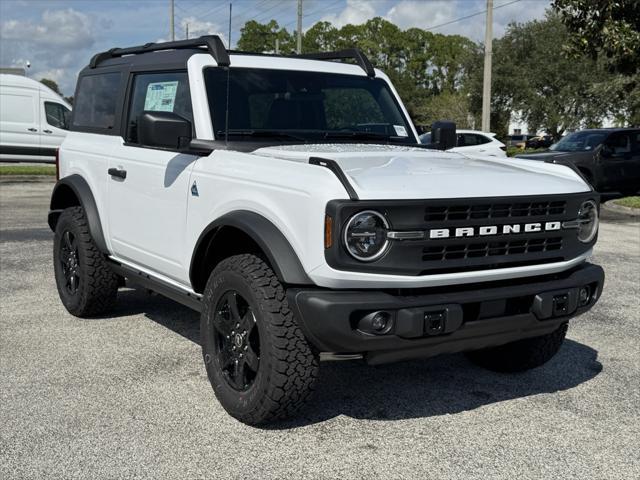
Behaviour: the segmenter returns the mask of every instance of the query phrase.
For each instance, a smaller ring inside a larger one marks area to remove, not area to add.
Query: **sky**
[[[28,76],[36,79],[47,78],[56,81],[65,95],[72,95],[77,75],[94,53],[116,47],[124,47],[169,39],[170,0],[0,0],[0,67],[23,66],[29,61]],[[339,27],[349,23],[360,24],[378,15],[403,28],[417,27],[445,34],[462,34],[476,41],[484,40],[486,0],[303,0],[303,30],[322,20],[330,21]],[[174,0],[176,39],[185,38],[187,23],[189,27],[190,37],[214,33],[228,36],[229,0]],[[290,31],[296,28],[297,0],[232,0],[233,8],[231,42],[234,46],[242,26],[248,20],[263,22],[273,19]],[[550,0],[494,0],[494,38],[502,37],[509,23],[541,19],[550,4]]]

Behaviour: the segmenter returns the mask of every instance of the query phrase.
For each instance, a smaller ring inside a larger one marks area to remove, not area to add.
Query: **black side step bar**
[[[206,47],[208,52],[213,56],[219,66],[229,67],[230,63],[230,59],[227,50],[219,36],[215,35],[209,35],[192,39],[158,43],[148,43],[143,45],[125,48],[114,48],[104,52],[99,53],[93,56],[90,62],[90,68],[94,68],[102,62],[108,59],[127,55],[138,54],[156,51],[179,49],[189,49],[193,48]]]
[[[347,177],[344,172],[336,161],[331,159],[326,159],[318,157],[311,157],[309,160],[309,164],[316,165],[327,168],[332,171],[342,184],[347,192],[351,200],[360,200],[355,190],[349,181]]]
[[[358,49],[347,49],[345,50],[330,52],[322,52],[305,54],[295,55],[295,57],[300,58],[320,60],[354,59],[358,65],[363,69],[369,77],[375,77],[375,71],[373,66],[370,61],[362,51]]]
[[[202,312],[202,304],[199,296],[182,290],[174,286],[156,279],[145,273],[138,270],[109,259],[109,264],[113,271],[119,275],[126,278],[131,284],[145,288],[153,291],[177,302],[198,312]]]

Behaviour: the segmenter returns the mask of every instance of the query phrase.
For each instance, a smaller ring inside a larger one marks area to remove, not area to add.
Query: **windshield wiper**
[[[306,142],[306,138],[296,135],[284,131],[272,130],[267,130],[259,129],[261,130],[245,129],[230,129],[228,132],[229,135],[240,136],[262,137],[277,138],[289,138],[304,142]],[[219,138],[224,138],[226,132],[223,130],[219,130],[216,134]]]
[[[335,138],[360,139],[366,139],[389,140],[391,137],[391,135],[375,132],[353,131],[337,131],[333,132],[328,132],[324,133],[324,139]]]

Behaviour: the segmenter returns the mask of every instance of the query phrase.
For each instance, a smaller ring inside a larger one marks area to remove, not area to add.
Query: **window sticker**
[[[144,107],[144,111],[164,111],[173,112],[178,83],[178,81],[171,81],[167,82],[162,82],[150,83],[147,88]]]
[[[404,137],[408,137],[408,134],[405,127],[400,125],[394,125],[394,128],[397,136]]]

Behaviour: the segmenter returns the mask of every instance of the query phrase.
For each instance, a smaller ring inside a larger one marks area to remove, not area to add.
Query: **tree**
[[[62,93],[60,92],[58,84],[53,80],[45,78],[44,78],[40,80],[41,83],[49,88],[62,97]]]
[[[245,23],[241,30],[241,35],[237,45],[240,50],[255,52],[274,52],[277,38],[279,41],[279,47],[280,53],[287,54],[295,53],[295,37],[285,29],[280,27],[276,21],[272,20],[264,24],[252,20]]]
[[[554,0],[553,5],[569,32],[569,40],[566,50],[572,56],[587,55],[601,62],[612,72],[619,74],[615,79],[600,86],[606,91],[612,102],[609,109],[619,122],[640,125],[640,0]]]
[[[567,46],[572,53],[587,54],[593,58],[604,57],[607,63],[614,71],[629,75],[640,73],[640,1],[636,0],[554,0],[553,7],[560,15],[570,34]]]
[[[585,56],[569,57],[558,52],[558,47],[568,43],[568,32],[557,14],[549,12],[544,20],[510,25],[505,35],[494,42],[493,62],[492,111],[504,119],[503,112],[519,112],[531,131],[542,130],[558,138],[567,130],[599,125],[608,113],[607,105],[613,101],[600,86],[611,79],[611,74],[597,61]],[[476,67],[475,80],[468,85],[473,96],[472,105],[474,112],[479,112],[482,70]],[[479,63],[481,58],[474,60]]]

